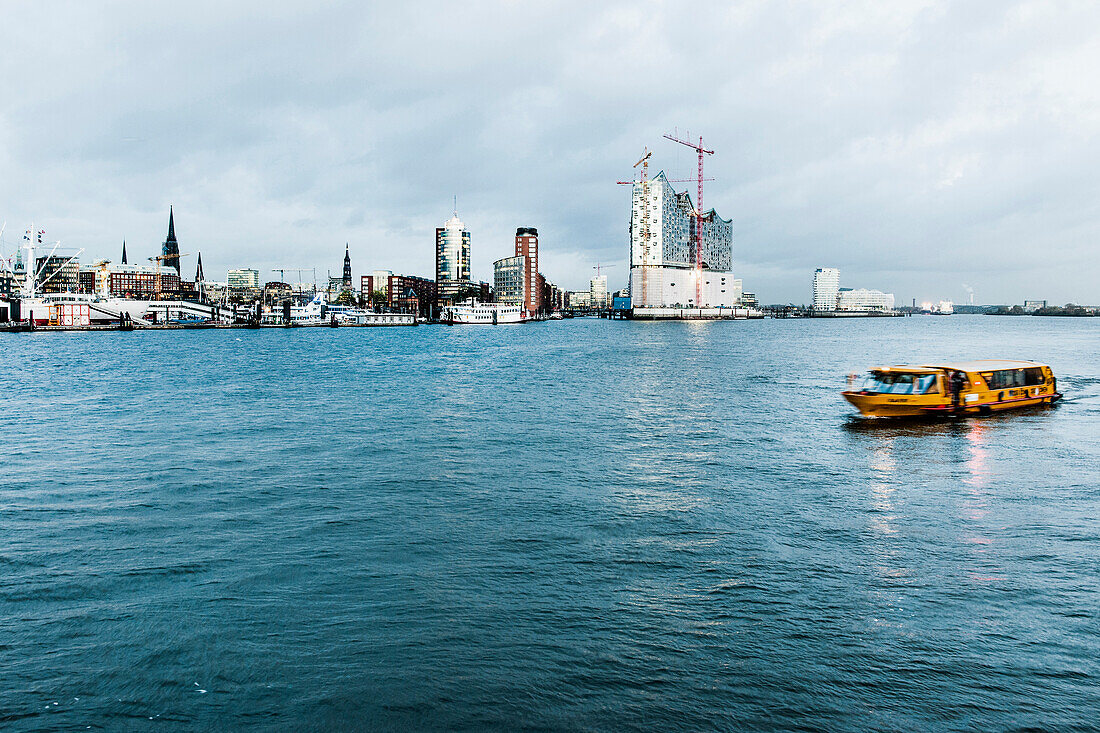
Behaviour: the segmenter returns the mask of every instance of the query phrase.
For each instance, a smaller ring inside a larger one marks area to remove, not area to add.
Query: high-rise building
[[[345,256],[343,264],[342,283],[344,289],[349,291],[352,287],[352,272],[350,255],[349,244],[346,242],[346,247]]]
[[[813,309],[817,311],[833,311],[837,309],[837,300],[839,292],[839,270],[835,268],[819,268],[814,272],[813,287]]]
[[[443,299],[451,299],[461,291],[472,286],[470,279],[470,235],[455,211],[452,217],[441,227],[436,229],[436,279],[439,297]]]
[[[525,256],[527,269],[525,280],[527,287],[522,304],[528,312],[535,313],[540,309],[541,301],[541,293],[537,285],[539,269],[538,260],[538,233],[536,228],[530,227],[522,227],[516,229],[515,244],[515,256]]]
[[[162,266],[174,268],[178,278],[181,273],[180,252],[174,229],[174,214],[172,206],[170,206],[170,214],[167,237],[162,247]]]
[[[530,292],[532,288],[530,274],[529,260],[524,254],[510,257],[494,261],[494,300],[498,303],[527,307]]]
[[[608,302],[607,275],[597,275],[590,280],[590,295],[589,302],[591,307],[595,309],[602,309],[606,307]]]
[[[713,208],[697,220],[694,205],[688,192],[676,193],[662,171],[648,183],[648,202],[644,201],[642,184],[634,184],[631,226],[630,288],[634,307],[734,307],[740,297],[739,282],[733,276],[733,220],[722,219]],[[697,221],[701,229],[701,275],[696,274],[697,245],[696,240]],[[697,284],[697,277],[702,277],[703,282]],[[702,302],[697,303],[697,292]]]

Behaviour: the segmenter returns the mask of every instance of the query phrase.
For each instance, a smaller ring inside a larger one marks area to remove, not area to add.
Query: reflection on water
[[[991,564],[991,550],[996,538],[996,529],[988,526],[993,496],[990,491],[993,472],[990,455],[990,444],[1000,429],[1012,426],[1010,415],[993,417],[956,419],[944,421],[923,419],[899,420],[850,419],[844,426],[848,433],[857,437],[867,450],[870,480],[868,488],[873,512],[869,524],[876,537],[883,540],[897,534],[900,518],[895,496],[900,481],[911,481],[930,465],[938,462],[960,485],[958,517],[962,522],[958,539],[973,563],[964,576],[971,582],[987,583],[1001,579],[1002,568]],[[881,560],[887,561],[893,553],[888,547],[880,546],[877,551]],[[878,568],[880,572],[896,576],[898,569]]]

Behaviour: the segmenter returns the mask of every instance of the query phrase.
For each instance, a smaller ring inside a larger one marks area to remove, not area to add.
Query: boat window
[[[937,392],[937,388],[936,375],[929,374],[927,375],[922,375],[917,378],[917,385],[916,394],[925,394]]]
[[[1044,383],[1044,377],[1042,368],[1034,367],[1035,368],[1014,369],[983,373],[989,389],[993,390],[1040,385]]]
[[[872,372],[865,381],[862,387],[862,391],[867,392],[885,394],[904,394],[923,393],[928,387],[922,382],[918,382],[918,378],[925,376],[931,377],[931,383],[934,387],[935,381],[934,375],[917,375],[910,373],[894,373]]]

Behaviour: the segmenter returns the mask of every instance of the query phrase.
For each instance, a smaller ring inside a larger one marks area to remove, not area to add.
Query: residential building
[[[521,227],[516,229],[514,255],[526,257],[526,270],[525,279],[526,287],[522,304],[530,314],[540,311],[541,301],[541,291],[538,285],[539,266],[538,261],[538,233],[536,228],[530,227]]]
[[[451,301],[459,292],[476,285],[470,281],[470,235],[455,211],[452,217],[441,227],[436,229],[436,280],[439,298]]]
[[[639,183],[634,184],[631,224],[630,288],[634,307],[733,307],[741,296],[732,273],[733,259],[733,222],[720,217],[713,208],[697,220],[695,207],[688,192],[676,193],[662,171],[648,183],[648,202]],[[697,247],[696,227],[701,231],[701,247]],[[697,263],[704,281],[699,283],[696,271]]]
[[[831,311],[836,310],[839,290],[839,270],[835,268],[819,268],[815,271],[813,281],[812,306],[815,311]]]
[[[230,289],[258,289],[260,286],[260,276],[258,271],[253,269],[236,269],[227,271],[227,284]]]

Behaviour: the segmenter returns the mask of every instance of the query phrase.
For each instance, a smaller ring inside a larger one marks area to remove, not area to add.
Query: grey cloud
[[[186,252],[202,251],[208,274],[249,263],[264,270],[283,265],[337,269],[348,240],[357,272],[380,267],[431,274],[433,229],[449,215],[453,193],[473,235],[475,276],[490,278],[492,260],[508,253],[515,226],[538,226],[543,237],[543,267],[551,281],[581,288],[597,261],[625,263],[629,191],[614,181],[628,177],[643,145],[655,151],[655,166],[683,179],[694,175],[694,156],[660,136],[675,127],[702,134],[719,153],[708,160],[704,204],[735,220],[735,270],[766,302],[805,301],[813,267],[840,266],[843,284],[893,289],[900,299],[962,298],[962,281],[988,302],[1036,297],[1097,302],[1097,169],[1100,97],[1089,75],[1100,63],[1092,36],[1100,11],[1085,3],[975,2],[759,3],[475,3],[361,3],[17,4],[6,12],[9,28],[36,28],[34,38],[13,34],[0,68],[7,85],[0,113],[0,215],[14,232],[33,219],[68,243],[113,257],[123,236],[149,255],[163,236],[168,203],[177,205],[177,231]],[[609,269],[613,286],[623,285],[626,268]]]

